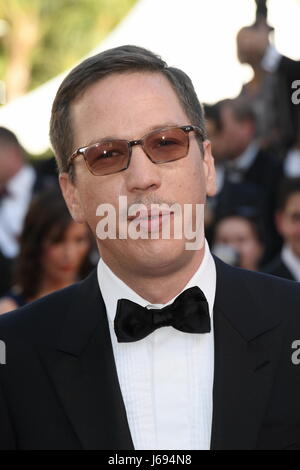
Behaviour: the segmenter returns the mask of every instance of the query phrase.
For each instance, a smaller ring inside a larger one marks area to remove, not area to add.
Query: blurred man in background
[[[12,261],[18,253],[19,248],[18,237],[21,231],[23,225],[23,221],[32,196],[34,185],[36,181],[36,173],[32,166],[26,162],[24,151],[19,143],[17,138],[12,132],[5,128],[0,127],[0,246],[1,268],[0,295],[4,293],[10,286],[11,268]]]
[[[295,61],[280,54],[270,40],[270,34],[273,29],[265,21],[254,25],[242,28],[237,35],[237,51],[240,62],[250,64],[254,74],[252,80],[243,86],[241,93],[251,104],[256,115],[258,124],[258,134],[262,139],[262,144],[267,147],[272,146],[283,156],[287,157],[286,170],[290,175],[290,168],[296,167],[300,174],[300,167],[295,160],[300,159],[300,144],[299,140],[300,124],[300,118],[299,107],[292,98],[294,90],[294,82],[300,78],[300,61]]]
[[[0,248],[5,257],[12,258],[18,254],[18,242],[17,238],[21,230],[24,217],[31,199],[31,197],[36,179],[36,175],[34,169],[26,162],[24,152],[15,135],[10,131],[2,127],[0,130],[0,193],[1,197],[0,216]]]
[[[279,248],[280,242],[274,224],[274,218],[277,190],[282,177],[282,168],[279,159],[269,151],[261,148],[260,140],[256,133],[256,117],[248,101],[242,98],[232,100],[225,100],[217,104],[217,112],[208,114],[207,119],[209,124],[208,131],[212,130],[209,136],[212,142],[212,149],[217,159],[217,195],[211,203],[216,221],[233,213],[237,213],[246,217],[254,217],[258,219],[263,227],[266,240],[266,259],[270,259]]]
[[[263,236],[256,221],[246,217],[241,216],[237,214],[232,214],[232,215],[225,217],[218,222],[215,227],[212,251],[225,262],[246,269],[255,271],[259,270],[261,260],[264,250],[264,243]],[[231,247],[231,256],[229,250],[226,248]]]
[[[4,294],[11,286],[11,273],[13,261],[19,252],[19,236],[23,227],[23,222],[33,195],[34,194],[48,187],[57,185],[57,179],[54,171],[51,172],[47,166],[47,171],[44,171],[45,162],[36,164],[36,169],[27,158],[23,149],[14,133],[4,127],[0,127],[0,270],[1,274],[0,279],[0,296]],[[54,160],[49,159],[47,163]]]
[[[288,179],[284,181],[281,188],[276,216],[276,226],[284,241],[283,247],[280,254],[264,269],[265,272],[292,280],[300,281],[300,178],[296,178],[292,179]]]

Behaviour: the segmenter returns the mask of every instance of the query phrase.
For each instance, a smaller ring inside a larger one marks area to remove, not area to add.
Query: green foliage
[[[0,18],[4,19],[10,28],[21,15],[25,15],[38,23],[38,41],[31,53],[31,62],[30,66],[31,72],[29,89],[33,88],[62,72],[73,65],[98,44],[116,25],[136,2],[136,0],[0,0]],[[0,41],[0,72],[3,77],[8,60],[6,43],[9,37],[3,37]],[[9,36],[9,30],[5,36]]]

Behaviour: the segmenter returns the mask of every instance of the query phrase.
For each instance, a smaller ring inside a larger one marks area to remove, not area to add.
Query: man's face
[[[19,151],[16,146],[10,145],[5,145],[1,144],[0,147],[0,187],[5,186],[14,175],[21,165],[22,157]]]
[[[238,58],[241,63],[247,63],[253,66],[255,66],[260,63],[265,53],[267,47],[269,43],[269,35],[270,31],[267,26],[261,25],[260,27],[254,28],[245,27],[240,30],[237,36],[237,52]]]
[[[204,204],[206,194],[213,195],[215,190],[214,167],[209,141],[204,143],[205,153],[203,157],[193,131],[190,135],[190,144],[188,156],[177,161],[161,164],[153,164],[140,146],[133,146],[131,161],[128,169],[111,175],[95,176],[88,171],[82,156],[75,159],[75,184],[71,183],[67,175],[63,174],[60,179],[62,188],[70,210],[75,220],[88,223],[94,234],[99,218],[96,214],[97,207],[102,204],[110,204],[118,210],[120,196],[127,196],[128,207],[135,203],[144,204],[148,207],[152,204]],[[160,74],[148,73],[129,73],[112,75],[92,85],[72,106],[72,120],[74,139],[74,148],[80,147],[107,137],[130,140],[139,139],[154,129],[191,124],[168,80]],[[172,269],[179,269],[192,257],[197,256],[197,252],[185,250],[185,239],[178,240],[173,238],[168,240],[158,239],[113,239],[97,240],[101,255],[106,263],[117,272],[120,267],[139,273],[149,272],[149,276],[167,272]]]
[[[234,248],[239,255],[240,259],[239,266],[246,269],[256,269],[263,252],[263,246],[255,235],[254,231],[249,221],[241,217],[227,217],[219,222],[217,226],[215,238],[215,243],[228,245]]]
[[[300,258],[300,192],[296,192],[290,196],[287,203],[285,208],[282,212],[278,213],[276,218],[277,226],[279,233],[283,236],[284,240],[290,247],[295,254]]]
[[[235,159],[243,153],[250,143],[254,136],[254,124],[250,121],[247,120],[243,121],[239,121],[234,115],[234,113],[231,107],[225,105],[221,111],[222,128],[214,140],[212,141],[213,149],[215,144],[216,145],[220,160],[225,159]]]

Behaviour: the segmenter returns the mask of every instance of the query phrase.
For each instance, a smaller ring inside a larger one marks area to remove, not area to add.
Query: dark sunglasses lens
[[[187,155],[189,147],[189,139],[188,135],[182,129],[178,128],[170,129],[162,131],[156,132],[148,136],[145,140],[145,149],[151,159],[157,163],[161,163],[176,160],[184,157]]]
[[[106,142],[99,144],[92,145],[86,150],[85,155],[86,161],[88,166],[93,174],[103,176],[107,174],[111,174],[122,170],[127,167],[129,155],[128,150],[127,141],[112,141],[110,142]]]

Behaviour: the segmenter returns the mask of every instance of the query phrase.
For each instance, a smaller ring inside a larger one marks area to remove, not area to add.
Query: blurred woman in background
[[[261,260],[263,255],[264,249],[263,235],[259,226],[255,219],[250,218],[235,214],[223,218],[217,223],[215,227],[212,251],[226,263],[249,270],[259,270]]]
[[[86,276],[92,267],[88,258],[92,242],[87,225],[74,222],[60,193],[55,190],[48,191],[38,194],[33,200],[26,217],[20,240],[20,254],[16,261],[15,268],[15,284],[11,289],[0,301],[0,315],[67,286]]]

